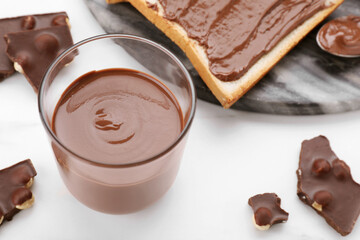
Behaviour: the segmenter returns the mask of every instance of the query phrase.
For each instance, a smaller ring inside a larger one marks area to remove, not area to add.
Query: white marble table
[[[356,180],[360,182],[360,111],[336,115],[304,117],[292,117],[265,115],[228,110],[200,101],[180,171],[175,184],[164,198],[146,210],[131,215],[107,215],[90,210],[75,200],[65,187],[58,174],[52,152],[38,114],[37,99],[32,89],[23,76],[16,74],[0,83],[0,169],[27,158],[31,158],[38,172],[33,189],[36,199],[33,207],[16,215],[12,221],[0,226],[0,239],[9,240],[27,239],[46,240],[52,239],[71,240],[123,239],[130,240],[149,239],[160,240],[211,240],[268,239],[272,240],[341,239],[340,235],[331,228],[311,209],[303,204],[296,196],[296,171],[301,141],[322,134],[329,138],[337,155],[349,164]],[[81,0],[63,0],[59,1],[37,0],[4,1],[0,3],[0,18],[26,14],[65,10],[70,17],[74,42],[104,32]],[[274,227],[266,232],[260,232],[253,227],[251,221],[252,210],[247,204],[248,198],[256,193],[275,192],[282,198],[282,206],[290,213],[289,222]],[[360,222],[353,231],[346,239],[360,239]]]

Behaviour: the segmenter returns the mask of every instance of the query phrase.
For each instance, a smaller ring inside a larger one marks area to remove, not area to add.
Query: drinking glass
[[[59,172],[66,186],[73,196],[87,206],[95,210],[107,213],[118,214],[131,213],[142,209],[153,203],[166,193],[173,183],[177,174],[195,111],[196,105],[196,96],[194,86],[191,77],[181,62],[170,52],[159,44],[137,36],[118,34],[106,34],[97,36],[81,41],[63,52],[51,65],[44,76],[39,92],[38,99],[40,116],[51,143],[56,160]],[[82,157],[80,153],[72,150],[72,146],[59,139],[53,130],[52,122],[57,104],[62,95],[71,84],[82,75],[94,70],[110,69],[108,68],[122,68],[131,69],[149,74],[159,80],[174,94],[181,108],[181,112],[184,122],[184,127],[176,140],[164,146],[164,150],[139,161],[125,164],[111,164],[103,162],[102,159],[91,159]],[[72,61],[66,65],[70,58]]]

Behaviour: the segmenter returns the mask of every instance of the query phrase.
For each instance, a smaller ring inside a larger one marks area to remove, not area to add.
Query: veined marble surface
[[[276,114],[293,115],[307,115],[337,113],[360,109],[360,58],[354,59],[346,59],[333,56],[324,52],[318,47],[315,39],[318,28],[316,28],[296,47],[286,56],[251,90],[232,106],[233,109]],[[183,62],[192,76],[197,89],[198,97],[206,101],[217,104],[219,103],[201,79],[196,71],[181,49],[177,46],[152,24],[127,3],[122,3],[108,6],[104,0],[86,0],[88,6],[107,33],[122,33],[133,34],[149,38],[162,44],[173,51]],[[349,14],[360,15],[360,5],[359,0],[345,0],[344,4],[337,9],[326,21],[336,17]]]
[[[33,207],[17,214],[11,222],[7,222],[0,226],[0,240],[30,239],[35,240],[123,240],[217,240],[221,239],[232,240],[246,239],[257,240],[337,240],[342,238],[311,209],[303,204],[296,195],[296,173],[301,141],[322,134],[328,137],[336,154],[350,165],[355,180],[360,181],[360,150],[359,146],[360,130],[360,111],[332,115],[312,116],[279,116],[230,110],[225,110],[218,106],[200,101],[187,144],[179,174],[175,183],[165,197],[152,206],[138,213],[127,215],[106,215],[89,209],[78,202],[67,190],[58,174],[53,154],[45,132],[40,121],[37,106],[37,99],[31,87],[22,75],[16,74],[0,83],[0,169],[4,168],[24,159],[31,158],[38,172],[32,190],[36,199]],[[72,26],[72,33],[75,42],[91,36],[104,33],[85,5],[83,1],[65,0],[59,1],[37,0],[30,1],[20,0],[3,2],[0,8],[0,17],[9,17],[27,14],[64,10],[68,12]],[[282,207],[290,213],[289,222],[275,226],[266,232],[260,232],[252,226],[252,210],[247,204],[249,196],[265,192],[276,192],[282,199]],[[360,236],[360,222],[358,222],[347,240],[358,240]]]

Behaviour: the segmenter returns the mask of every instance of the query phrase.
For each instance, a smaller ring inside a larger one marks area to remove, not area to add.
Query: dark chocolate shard
[[[5,34],[5,38],[7,42],[7,53],[9,57],[16,65],[15,65],[18,71],[23,73],[36,92],[38,92],[43,77],[51,63],[65,50],[73,45],[73,41],[68,26],[55,26],[53,27],[36,30]],[[72,61],[76,53],[73,51],[73,55],[63,60],[62,63],[64,65]]]
[[[12,166],[4,169],[0,170],[0,224],[5,220],[10,221],[16,213],[31,206],[34,200],[32,193],[29,189],[33,182],[33,179],[37,174],[35,169],[32,164],[31,160],[27,159]]]
[[[299,167],[297,171],[298,183],[297,188],[297,194],[301,201],[315,209],[317,213],[323,217],[327,223],[343,236],[347,235],[351,232],[360,213],[360,185],[354,181],[351,175],[350,169],[344,161],[340,160],[332,150],[329,142],[327,138],[323,136],[319,136],[309,140],[303,141],[300,157]]]
[[[34,30],[53,26],[62,25],[67,25],[67,21],[68,17],[65,12],[55,12],[57,13],[39,14],[35,15],[21,16],[12,18],[8,18],[0,19],[0,80],[12,74],[14,71],[13,63],[11,62],[6,53],[6,42],[2,39],[6,34],[16,32]]]
[[[263,194],[255,195],[248,200],[248,204],[253,208],[254,213],[253,217],[255,226],[260,230],[266,230],[270,228],[274,224],[285,222],[288,220],[288,216],[289,214],[280,207],[281,203],[281,199],[274,193],[265,193]]]

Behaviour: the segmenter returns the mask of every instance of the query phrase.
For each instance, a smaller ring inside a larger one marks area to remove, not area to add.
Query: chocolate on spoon
[[[316,38],[317,42],[321,49],[327,52],[336,56],[350,58],[360,57],[360,16],[355,16],[351,15],[337,18],[325,24],[319,31]]]

